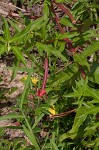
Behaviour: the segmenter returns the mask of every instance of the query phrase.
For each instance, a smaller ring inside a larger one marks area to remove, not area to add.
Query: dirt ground
[[[20,94],[21,94],[24,88],[24,85],[22,81],[20,81],[22,77],[23,78],[25,75],[26,74],[21,74],[20,72],[16,75],[15,79],[11,82],[10,82],[12,74],[12,71],[9,69],[6,68],[9,66],[5,66],[7,65],[3,62],[4,63],[0,63],[0,76],[2,80],[0,83],[0,90],[3,91],[1,90],[6,90],[5,96],[4,94],[5,99],[3,98],[4,99],[0,99],[0,116],[6,115],[14,111],[11,108],[11,106],[15,106],[16,104],[16,97]],[[22,131],[20,130],[10,129],[6,129],[5,132],[7,137],[9,137],[11,139],[18,137],[23,137],[24,135]],[[0,127],[7,126],[15,126],[16,124],[15,125],[15,120],[2,120],[4,121],[0,121]],[[18,89],[14,92],[13,91],[10,95],[7,91],[11,91],[9,90],[13,88],[14,88]]]
[[[5,90],[5,95],[4,93],[3,98],[0,99],[0,116],[3,116],[8,114],[15,111],[11,109],[11,107],[16,105],[16,100],[17,96],[21,94],[24,88],[24,83],[20,80],[26,76],[26,75],[27,74],[20,71],[19,70],[14,80],[11,81],[12,71],[12,70],[8,68],[13,64],[13,55],[8,54],[10,55],[6,56],[5,56],[1,58],[0,59],[0,90],[1,92]],[[14,3],[13,5],[11,0],[0,0],[0,29],[2,32],[2,23],[1,19],[2,15],[5,17],[9,17],[9,14],[13,15],[11,16],[15,16],[19,17],[18,15],[18,11],[25,12],[27,12],[26,11],[24,6],[20,7],[21,6],[16,6]],[[24,137],[26,139],[27,143],[31,143],[30,142],[28,139],[20,129],[16,130],[17,129],[5,129],[5,137],[6,137],[11,140],[18,137]],[[40,16],[42,11],[42,6],[38,4],[32,7],[28,7],[26,8],[29,12],[33,12],[34,16],[36,13],[36,16]],[[0,121],[0,127],[9,126],[16,126],[17,124],[16,120],[14,119],[15,120],[11,119],[13,120],[6,120]],[[18,89],[13,92],[10,92],[13,88]],[[28,67],[31,67],[31,62],[28,62]],[[28,15],[30,15],[29,13]]]

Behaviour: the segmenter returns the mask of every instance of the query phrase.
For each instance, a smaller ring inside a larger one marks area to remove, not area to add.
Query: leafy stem
[[[55,17],[55,20],[58,26],[58,28],[63,35],[65,32],[65,31],[61,25],[60,22],[59,18],[56,13],[54,9],[53,2],[51,4],[51,9]],[[67,44],[68,49],[72,52],[75,53],[77,51],[76,48],[73,47],[72,41],[67,38],[64,38],[64,40]],[[54,2],[55,2],[55,1],[54,0]]]

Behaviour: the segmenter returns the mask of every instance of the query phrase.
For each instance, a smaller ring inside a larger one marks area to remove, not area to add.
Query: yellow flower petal
[[[49,112],[53,115],[57,114],[56,113],[54,105],[53,107],[48,109]]]
[[[38,81],[39,80],[35,77],[31,77],[32,84],[33,82],[35,86],[36,84]]]

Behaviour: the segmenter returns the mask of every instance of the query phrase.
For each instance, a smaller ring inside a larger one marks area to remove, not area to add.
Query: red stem
[[[42,87],[42,89],[45,89],[47,80],[48,74],[48,58],[45,58],[44,66],[45,68],[44,77]]]
[[[54,2],[64,13],[68,15],[73,24],[77,23],[76,22],[76,21],[73,16],[70,12],[68,8],[65,8],[67,7],[59,3],[55,2],[55,0],[53,0],[53,4]]]
[[[65,32],[65,30],[64,30],[59,22],[59,19],[55,12],[53,5],[53,2],[51,5],[51,8],[55,16],[55,19],[59,29],[62,34],[66,33]],[[65,40],[67,44],[69,49],[70,49],[70,51],[74,53],[75,51],[76,53],[75,47],[74,49],[71,41],[72,40],[67,39],[69,38],[64,38],[64,42]]]

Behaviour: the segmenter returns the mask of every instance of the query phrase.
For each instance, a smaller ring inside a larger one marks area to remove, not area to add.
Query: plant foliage
[[[18,110],[18,113],[1,116],[0,120],[12,119],[15,118],[20,124],[20,126],[16,127],[21,129],[30,141],[29,146],[20,138],[11,143],[3,138],[5,127],[1,127],[0,131],[1,137],[1,150],[5,149],[36,150],[76,150],[92,149],[97,150],[99,149],[99,82],[99,20],[99,4],[98,0],[80,0],[76,1],[72,0],[32,0],[28,1],[22,0],[20,5],[24,5],[26,9],[37,6],[42,8],[39,16],[32,12],[28,15],[19,11],[19,18],[9,17],[2,17],[2,32],[0,35],[0,57],[12,53],[15,57],[13,64],[13,66],[9,68],[12,69],[12,73],[11,82],[20,70],[27,73],[27,78],[24,83],[24,89],[21,95],[16,98],[16,106]],[[38,74],[38,84],[37,81],[31,80],[32,74]],[[0,91],[0,97],[2,100],[2,95],[8,91]],[[19,1],[12,0],[14,5],[18,5]],[[32,64],[30,68],[26,65],[29,61]],[[30,100],[28,98],[30,94],[34,97]],[[21,21],[22,28],[17,24]],[[43,137],[41,134],[42,132],[46,134]],[[33,103],[34,107],[28,104]],[[50,112],[53,110],[54,114]]]

